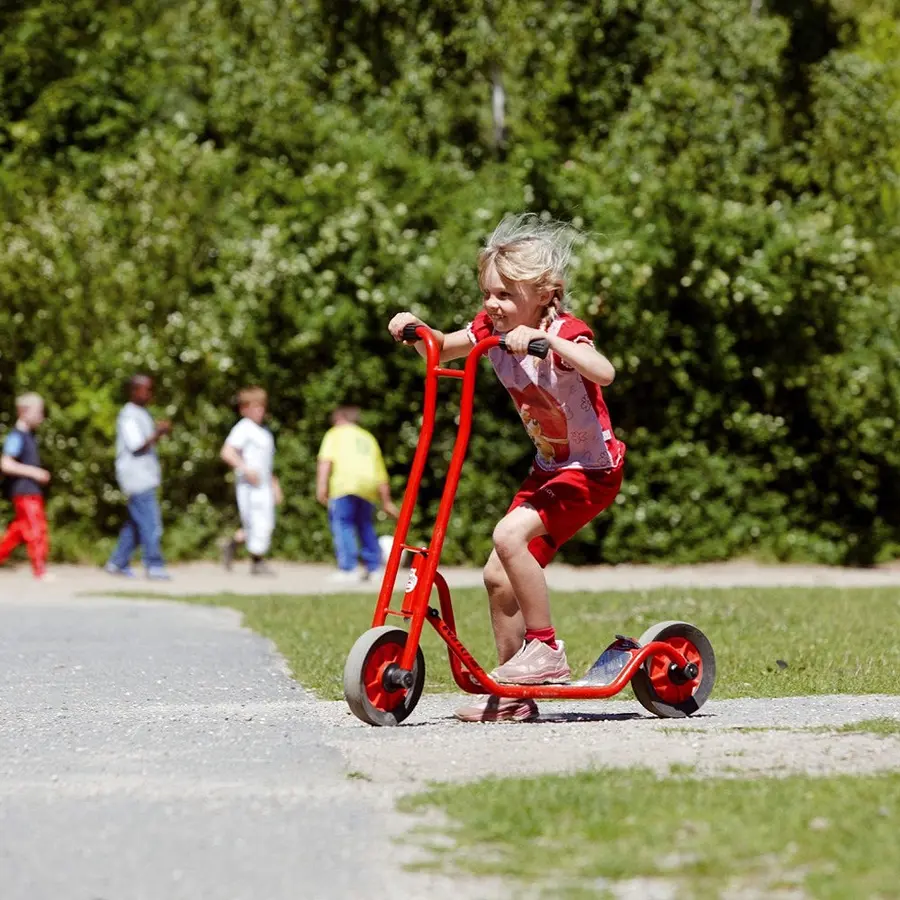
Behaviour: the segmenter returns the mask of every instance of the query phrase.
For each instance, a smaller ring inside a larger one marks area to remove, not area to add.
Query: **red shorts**
[[[531,553],[543,568],[552,560],[560,546],[612,504],[621,487],[624,471],[624,463],[614,469],[597,471],[572,468],[549,472],[535,466],[516,494],[507,513],[526,502],[537,511],[548,533],[532,540],[528,546]]]

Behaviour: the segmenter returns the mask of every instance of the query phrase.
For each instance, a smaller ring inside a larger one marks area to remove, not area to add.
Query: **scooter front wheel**
[[[670,644],[697,667],[696,678],[686,679],[682,674],[671,670],[670,660],[661,654],[649,657],[633,676],[630,682],[636,698],[650,713],[663,718],[687,717],[696,712],[710,696],[716,679],[716,661],[712,645],[700,629],[686,622],[668,621],[652,626],[638,639],[641,646],[657,641]]]
[[[399,667],[408,636],[405,630],[391,626],[380,626],[371,629],[360,636],[352,647],[345,664],[343,682],[345,699],[353,713],[362,721],[374,726],[396,726],[408,717],[419,701],[425,682],[425,663],[421,648],[417,648],[416,659],[407,686],[397,686],[395,676]]]

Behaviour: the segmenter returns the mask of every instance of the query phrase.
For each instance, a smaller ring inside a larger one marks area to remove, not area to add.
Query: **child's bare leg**
[[[525,635],[525,622],[509,578],[496,550],[491,553],[483,573],[484,583],[489,595],[491,620],[498,654],[499,668],[513,659],[522,648]],[[485,696],[468,703],[456,710],[455,715],[463,721],[477,722],[510,720],[525,721],[535,718],[538,714],[537,706],[532,699],[515,699],[496,696]]]
[[[526,503],[509,512],[496,526],[493,533],[495,553],[504,570],[523,617],[525,627],[535,630],[551,628],[549,597],[543,569],[528,549],[529,542],[538,536],[548,533],[537,511]]]
[[[566,659],[564,644],[556,639],[551,623],[548,593],[543,569],[529,551],[528,546],[533,539],[547,533],[537,511],[528,505],[523,505],[510,512],[496,527],[493,535],[496,554],[507,576],[522,615],[525,641],[513,657],[493,671],[492,678],[501,683],[526,684],[565,683],[570,679],[571,671]]]
[[[489,558],[483,573],[484,583],[489,596],[491,623],[497,648],[499,665],[505,663],[520,649],[525,636],[525,623],[514,591],[504,568],[495,550]]]

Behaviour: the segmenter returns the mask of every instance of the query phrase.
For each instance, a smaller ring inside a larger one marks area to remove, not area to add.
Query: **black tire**
[[[677,646],[686,640],[693,646],[700,671],[698,680],[690,689],[690,694],[686,696],[672,684],[671,695],[661,695],[650,674],[653,657],[645,661],[632,678],[631,685],[636,698],[644,708],[658,717],[667,718],[677,718],[690,716],[702,707],[712,692],[716,677],[716,661],[712,645],[702,631],[687,622],[669,621],[657,624],[646,630],[639,640],[641,646],[657,641],[672,642]]]
[[[360,636],[354,644],[346,660],[343,678],[344,696],[351,710],[361,721],[374,726],[394,726],[399,724],[411,714],[420,699],[425,679],[425,660],[420,646],[417,650],[416,659],[413,669],[413,684],[411,688],[387,691],[378,688],[380,683],[375,681],[376,673],[373,668],[379,669],[393,661],[398,664],[408,637],[406,630],[391,626],[380,626],[369,630]]]

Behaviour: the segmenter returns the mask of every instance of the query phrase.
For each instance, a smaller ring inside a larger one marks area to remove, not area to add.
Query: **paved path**
[[[97,591],[127,589],[187,593],[332,591],[326,566],[281,566],[279,578],[264,581],[202,564],[177,569],[171,585],[118,581],[94,569],[60,568],[54,583],[35,585],[26,570],[0,572],[0,883],[2,900],[321,900],[415,898],[479,900],[505,894],[493,883],[450,880],[405,872],[401,863],[411,857],[392,839],[410,825],[392,810],[397,793],[432,777],[469,779],[493,772],[563,770],[598,764],[629,765],[662,760],[696,764],[701,771],[875,771],[900,768],[900,743],[896,738],[775,731],[764,735],[735,728],[831,724],[883,715],[900,718],[898,698],[827,698],[709,703],[706,717],[673,724],[637,716],[635,703],[579,704],[577,713],[543,705],[544,720],[532,726],[466,726],[448,719],[454,697],[425,697],[407,728],[374,730],[361,725],[341,704],[317,702],[291,681],[269,642],[244,629],[232,610],[96,597]],[[548,572],[555,589],[640,589],[668,585],[900,584],[900,571],[734,565],[677,569],[614,567],[580,570],[555,565]],[[447,578],[455,586],[479,584],[479,571],[450,569]],[[397,763],[409,759],[411,782],[398,777]]]
[[[369,783],[348,778],[344,758],[328,741],[314,701],[290,680],[268,642],[239,627],[239,616],[231,611],[175,604],[65,597],[55,589],[55,598],[0,599],[0,896],[5,900],[278,900],[350,898],[460,897],[451,882],[403,873],[392,837],[403,825],[392,809],[393,797]]]

